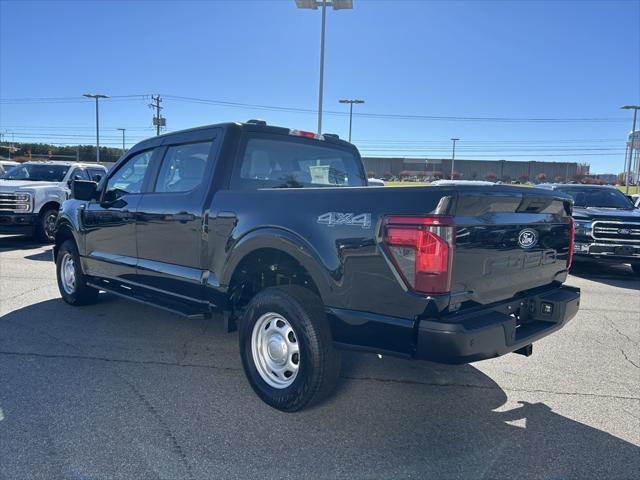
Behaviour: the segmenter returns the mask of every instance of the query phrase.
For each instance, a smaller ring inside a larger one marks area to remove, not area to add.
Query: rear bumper
[[[416,353],[417,358],[444,363],[466,363],[496,357],[522,348],[560,329],[575,316],[579,308],[580,298],[580,289],[572,287],[562,286],[542,293],[504,302],[458,314],[452,314],[437,320],[420,320],[418,327],[418,335]],[[520,320],[516,319],[514,313],[519,313]]]
[[[31,213],[0,213],[0,234],[31,234],[38,218],[37,214]]]
[[[555,286],[536,291],[520,297],[439,317],[413,320],[379,315],[373,313],[333,308],[328,308],[327,313],[336,347],[362,350],[445,363],[460,364],[496,357],[522,348],[560,329],[576,315],[580,301],[580,290],[574,287]]]

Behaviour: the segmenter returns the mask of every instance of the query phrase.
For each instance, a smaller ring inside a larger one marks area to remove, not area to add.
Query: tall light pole
[[[456,142],[460,140],[459,138],[451,138],[451,140],[453,143],[452,157],[451,170],[451,180],[453,180],[454,169],[455,159],[455,154]]]
[[[333,10],[348,9],[353,9],[353,0],[295,0],[297,8],[306,9],[312,9],[316,10],[320,6],[322,9],[321,33],[320,52],[320,72],[319,85],[318,108],[318,123],[317,132],[318,134],[322,133],[322,120],[323,98],[324,55],[325,34],[326,14],[326,7],[331,6]]]
[[[632,131],[631,132],[631,141],[629,147],[629,155],[628,166],[626,155],[625,158],[625,176],[626,194],[629,194],[629,186],[632,166],[633,158],[633,153],[635,145],[637,112],[640,107],[639,105],[626,105],[621,107],[621,109],[630,110],[634,110]]]
[[[349,116],[349,137],[348,135],[349,142],[351,142],[352,132],[352,123],[353,105],[356,104],[361,104],[365,103],[364,100],[354,99],[341,99],[340,98],[339,103],[344,104],[348,104],[350,105]]]
[[[116,129],[122,132],[122,152],[123,156],[126,152],[125,141],[125,133],[126,129],[124,128],[118,128]]]
[[[84,97],[91,98],[95,99],[96,124],[96,162],[100,162],[100,156],[99,135],[99,99],[104,98],[104,99],[109,98],[107,95],[101,94],[83,94]]]

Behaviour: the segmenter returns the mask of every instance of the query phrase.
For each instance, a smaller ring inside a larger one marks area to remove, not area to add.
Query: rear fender
[[[278,250],[290,255],[308,272],[319,291],[324,304],[330,304],[335,282],[335,277],[340,263],[337,257],[330,259],[323,259],[311,245],[299,236],[287,230],[276,228],[261,228],[250,232],[239,239],[234,245],[227,258],[221,278],[221,285],[228,287],[235,269],[246,256],[257,250],[267,248]],[[333,270],[327,265],[337,265]]]

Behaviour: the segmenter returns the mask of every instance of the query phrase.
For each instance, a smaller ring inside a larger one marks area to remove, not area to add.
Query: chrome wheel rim
[[[70,295],[74,293],[76,288],[76,277],[75,266],[72,255],[69,253],[65,253],[62,259],[60,271],[61,283],[65,292]]]
[[[45,217],[44,222],[44,230],[46,237],[50,240],[55,240],[55,229],[57,217],[57,213],[50,213]]]
[[[273,388],[284,389],[293,383],[298,373],[300,364],[300,354],[297,336],[290,324],[283,316],[277,313],[270,312],[264,314],[258,319],[253,328],[251,340],[252,355],[255,366],[262,379]]]

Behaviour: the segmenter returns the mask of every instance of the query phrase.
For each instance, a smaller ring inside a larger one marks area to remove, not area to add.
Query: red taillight
[[[394,264],[399,273],[410,288],[418,292],[427,294],[446,293],[450,291],[451,285],[453,259],[455,251],[455,228],[452,217],[440,216],[409,217],[405,216],[389,216],[385,218],[383,237]]]
[[[575,227],[573,218],[570,218],[570,228],[569,249],[567,259],[567,268],[568,270],[571,266],[574,252],[575,236]]]

